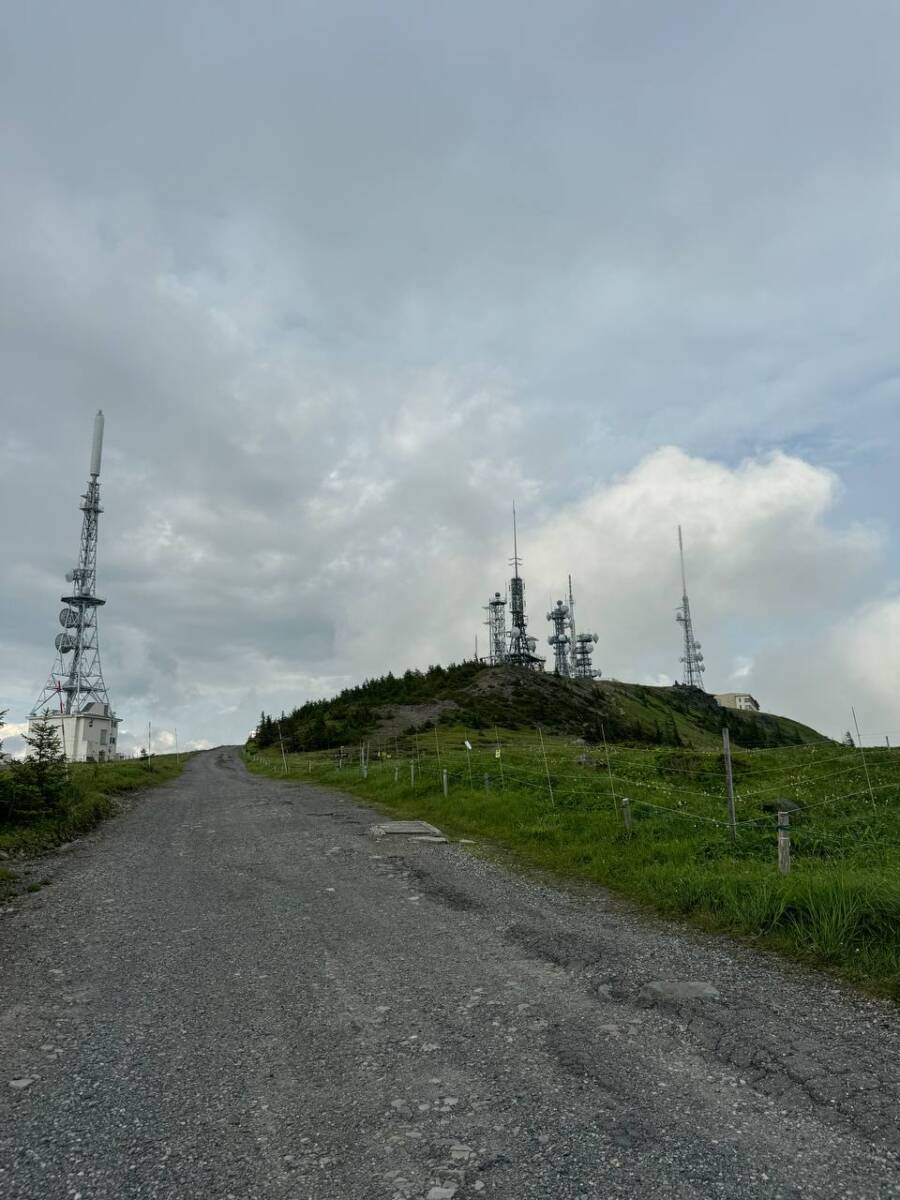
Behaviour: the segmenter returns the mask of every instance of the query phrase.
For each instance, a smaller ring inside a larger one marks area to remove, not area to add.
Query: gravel
[[[195,756],[180,780],[149,793],[101,831],[45,863],[51,886],[16,901],[0,921],[0,1191],[6,1199],[195,1197],[238,1200],[405,1200],[472,1196],[542,1199],[900,1197],[900,1042],[896,1009],[811,972],[720,939],[652,919],[597,888],[566,889],[514,873],[463,846],[369,837],[376,813],[334,791],[248,776],[233,749]]]

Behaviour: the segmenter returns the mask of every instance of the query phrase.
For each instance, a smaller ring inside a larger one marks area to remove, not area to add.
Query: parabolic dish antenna
[[[55,639],[55,644],[56,648],[60,653],[65,654],[70,653],[76,647],[76,640],[71,634],[65,633],[59,633]]]
[[[76,610],[69,608],[64,608],[59,615],[59,623],[65,628],[69,628],[76,627],[79,622],[79,615]]]

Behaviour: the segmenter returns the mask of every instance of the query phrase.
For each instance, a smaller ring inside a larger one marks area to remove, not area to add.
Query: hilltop
[[[787,746],[829,741],[809,727],[788,718],[766,713],[748,713],[721,708],[712,696],[696,688],[646,686],[615,681],[568,679],[507,666],[492,667],[472,661],[395,676],[391,673],[345,690],[331,700],[312,701],[280,718],[281,732],[287,751],[317,750],[369,739],[375,743],[444,723],[476,730],[498,726],[505,729],[540,728],[597,743],[605,736],[611,742],[710,748],[719,744],[726,723],[735,745],[749,748]],[[255,740],[261,749],[279,739],[276,719],[263,714]]]

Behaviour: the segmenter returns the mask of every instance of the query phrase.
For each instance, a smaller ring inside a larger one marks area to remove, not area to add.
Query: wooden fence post
[[[442,784],[443,794],[446,799],[448,796],[448,772],[447,768],[442,768]]]
[[[410,760],[410,786],[415,788],[415,762]]]
[[[791,848],[789,827],[790,813],[781,809],[778,813],[777,838],[778,860],[778,868],[780,873],[786,875],[791,871]]]
[[[399,780],[399,766],[395,765],[394,770],[394,781],[396,784]]]
[[[626,831],[630,833],[632,830],[632,817],[629,799],[623,797],[621,803],[623,818]]]

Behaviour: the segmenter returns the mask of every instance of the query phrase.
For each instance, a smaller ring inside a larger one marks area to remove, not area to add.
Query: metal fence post
[[[789,828],[790,820],[790,813],[780,809],[777,819],[778,823],[777,828],[778,868],[781,874],[787,875],[791,868],[791,845]]]
[[[728,801],[728,816],[730,832],[732,840],[736,840],[736,818],[732,763],[730,743],[730,734],[727,726],[723,731],[723,753],[725,766]]]

